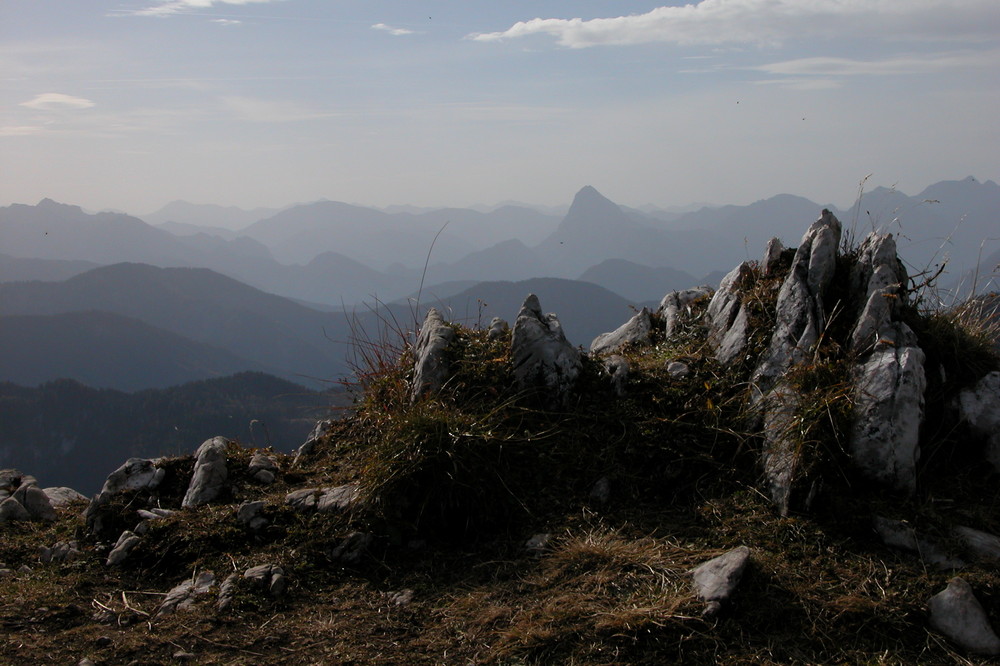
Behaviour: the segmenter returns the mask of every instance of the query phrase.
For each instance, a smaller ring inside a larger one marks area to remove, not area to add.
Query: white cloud
[[[752,69],[772,74],[788,76],[879,76],[935,73],[950,69],[974,67],[993,67],[1000,64],[1000,50],[979,52],[939,53],[903,55],[877,60],[859,60],[835,57],[811,57],[767,64]]]
[[[892,38],[952,39],[995,38],[1000,34],[1000,20],[993,0],[786,0],[702,0],[698,3],[675,7],[660,7],[643,14],[586,20],[581,19],[537,18],[516,23],[505,31],[469,34],[466,38],[487,42],[542,34],[554,37],[561,46],[581,48],[599,45],[630,45],[661,42],[681,45],[776,44],[793,39],[838,36],[849,38],[864,34]]]
[[[44,128],[37,126],[5,126],[0,128],[0,137],[22,136],[26,136],[38,134],[42,132]]]
[[[94,102],[85,98],[77,97],[60,93],[43,93],[28,101],[23,102],[19,105],[32,109],[46,111],[65,109],[87,109],[95,106]]]
[[[162,17],[204,9],[209,9],[218,4],[233,5],[243,5],[274,2],[283,0],[160,0],[157,4],[138,10],[123,12],[130,15]]]
[[[219,24],[224,26],[228,26],[239,25],[243,22],[239,20],[229,19],[223,19],[212,19],[211,22]]]
[[[383,23],[378,23],[371,26],[372,29],[388,32],[389,34],[397,36],[415,34],[414,31],[403,28],[396,28]]]

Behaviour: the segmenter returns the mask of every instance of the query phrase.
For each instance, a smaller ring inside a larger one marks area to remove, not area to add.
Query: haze
[[[1000,141],[1000,13],[994,0],[871,0],[863,3],[832,0],[704,0],[695,4],[609,1],[507,3],[291,0],[5,0],[0,8],[2,107],[0,114],[0,204],[38,202],[43,196],[97,210],[111,208],[144,215],[175,199],[252,208],[326,199],[367,204],[464,205],[512,200],[562,205],[585,183],[621,204],[745,203],[784,191],[848,206],[862,177],[913,192],[939,180],[973,174],[982,179],[1000,179],[995,153]]]

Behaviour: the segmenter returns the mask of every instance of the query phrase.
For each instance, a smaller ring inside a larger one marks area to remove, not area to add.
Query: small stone
[[[690,369],[688,365],[679,361],[672,361],[667,366],[667,371],[670,376],[675,379],[681,379],[686,377],[690,374]]]
[[[226,451],[229,441],[222,437],[215,437],[204,442],[197,450],[194,471],[187,491],[182,502],[182,507],[196,507],[213,501],[221,495],[225,486],[228,476],[228,471],[226,459]]]
[[[415,595],[414,590],[408,588],[398,591],[388,593],[388,599],[389,603],[395,606],[405,606],[412,602]]]
[[[739,583],[750,560],[750,549],[745,546],[741,546],[702,564],[692,570],[693,584],[697,596],[704,601],[708,602],[703,614],[709,617],[716,614],[721,608],[721,604],[731,597]]]
[[[101,636],[95,640],[95,646],[102,648],[110,646],[113,642],[111,638],[107,636]]]
[[[176,651],[172,656],[175,660],[184,662],[191,661],[196,659],[196,655],[192,653],[183,651]]]
[[[17,521],[26,521],[30,520],[31,516],[22,504],[13,497],[9,497],[0,502],[0,524]]]
[[[509,333],[509,326],[506,321],[499,317],[493,317],[489,327],[487,336],[490,341],[504,339]]]
[[[237,512],[237,521],[250,529],[255,531],[260,529],[267,525],[269,520],[261,514],[265,506],[265,501],[255,501],[241,505]]]
[[[347,564],[354,564],[360,561],[364,553],[374,542],[374,537],[372,534],[359,532],[351,532],[339,541],[331,550],[329,555],[331,559]]]
[[[531,554],[535,556],[539,556],[549,550],[553,536],[549,533],[540,533],[532,536],[525,544],[525,549]]]
[[[88,658],[84,658],[77,662],[77,666],[95,666],[94,662]]]
[[[140,541],[140,537],[130,531],[127,530],[122,533],[111,552],[109,554],[106,562],[106,566],[116,566],[122,563],[127,557],[131,551]]]
[[[949,583],[946,589],[930,598],[928,606],[930,625],[970,653],[986,655],[1000,655],[1000,639],[994,631],[985,612],[968,583],[959,577],[954,577]]]
[[[601,505],[606,505],[610,498],[610,482],[607,476],[603,476],[595,482],[589,494],[590,499],[595,503]]]

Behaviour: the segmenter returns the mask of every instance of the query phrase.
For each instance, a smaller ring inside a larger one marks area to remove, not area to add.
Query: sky
[[[863,179],[914,194],[933,182],[967,177],[1000,181],[1000,4],[993,0],[704,0],[687,4],[632,1],[203,0],[0,0],[0,204],[35,203],[45,197],[95,210],[114,209],[143,215],[177,199],[249,208],[328,199],[368,205],[462,206],[512,201],[564,206],[583,185],[591,185],[618,204],[670,206],[700,202],[744,204],[785,192],[847,207]]]

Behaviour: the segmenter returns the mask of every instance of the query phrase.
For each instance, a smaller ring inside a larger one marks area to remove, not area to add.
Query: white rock
[[[704,614],[708,616],[716,614],[720,609],[722,603],[730,598],[736,589],[750,560],[750,549],[745,546],[740,546],[700,565],[691,571],[694,590],[696,595],[702,600],[708,602]]]
[[[228,470],[226,462],[226,449],[229,441],[222,437],[215,437],[204,442],[197,450],[194,471],[189,486],[182,502],[182,507],[194,507],[209,503],[223,493],[228,476]]]
[[[415,361],[413,379],[411,389],[411,402],[425,395],[437,393],[448,378],[449,368],[445,352],[455,337],[455,330],[446,323],[436,308],[430,308],[426,315],[414,348]]]

